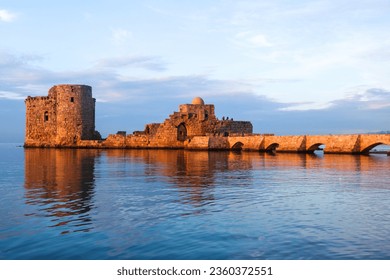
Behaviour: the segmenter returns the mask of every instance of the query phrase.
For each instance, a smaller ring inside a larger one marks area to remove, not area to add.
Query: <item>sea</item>
[[[0,144],[0,259],[5,260],[245,260],[350,260],[390,259],[390,157],[385,154],[357,155],[309,154],[295,154],[246,152],[165,150],[25,149],[19,144]]]

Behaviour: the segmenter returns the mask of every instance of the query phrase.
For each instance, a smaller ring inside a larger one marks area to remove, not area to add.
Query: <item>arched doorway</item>
[[[187,137],[187,131],[186,127],[184,123],[181,123],[177,128],[177,140],[180,141],[185,141]]]
[[[237,142],[232,146],[231,150],[236,151],[241,151],[243,146],[245,145],[241,142]]]

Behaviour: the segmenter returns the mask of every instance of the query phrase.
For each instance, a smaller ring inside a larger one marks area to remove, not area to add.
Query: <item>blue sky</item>
[[[105,136],[118,130],[142,130],[146,123],[161,122],[181,104],[188,103],[196,96],[202,96],[207,103],[215,104],[217,117],[230,116],[237,120],[251,120],[257,133],[300,134],[354,133],[390,130],[390,0],[363,0],[291,1],[284,0],[262,1],[217,0],[213,1],[118,1],[46,1],[0,0],[0,128],[4,142],[23,142],[24,130],[24,98],[28,96],[45,95],[52,85],[66,83],[87,84],[93,87],[93,94],[97,98],[96,127]]]

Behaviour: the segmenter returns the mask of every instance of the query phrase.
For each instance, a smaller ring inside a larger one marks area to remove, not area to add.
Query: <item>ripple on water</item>
[[[390,157],[380,157],[284,155],[280,154],[273,156],[255,153],[220,153],[149,150],[112,150],[107,151],[81,150],[74,151],[47,149],[5,150],[0,144],[0,215],[9,219],[3,219],[0,226],[0,258],[7,259],[294,259],[390,259],[390,244],[387,237],[390,230],[390,213],[389,178]]]

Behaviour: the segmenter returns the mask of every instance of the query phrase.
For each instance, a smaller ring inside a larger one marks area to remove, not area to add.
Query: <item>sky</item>
[[[238,120],[252,121],[255,133],[274,133],[280,135],[303,134],[335,134],[375,132],[390,129],[390,0],[275,0],[271,1],[259,0],[248,1],[240,0],[164,0],[56,1],[0,0],[0,118],[1,142],[24,142],[25,110],[24,99],[28,96],[44,96],[54,84],[86,84],[92,86],[96,104],[96,128],[104,137],[119,130],[133,131],[143,130],[146,123],[162,122],[182,104],[190,103],[194,97],[201,96],[207,104],[214,104],[217,117],[228,116]]]

